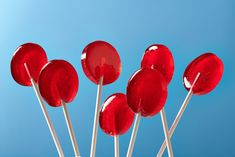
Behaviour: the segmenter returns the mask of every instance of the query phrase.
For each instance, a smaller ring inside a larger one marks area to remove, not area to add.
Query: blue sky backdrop
[[[234,63],[235,53],[235,0],[199,0],[195,1],[189,0],[128,0],[105,0],[93,1],[89,0],[57,1],[42,0],[38,1],[28,0],[15,1],[11,0],[0,0],[0,137],[0,157],[52,157],[58,155],[35,95],[32,88],[20,86],[12,79],[10,71],[10,62],[15,48],[26,42],[34,42],[40,44],[46,51],[49,59],[64,59],[72,63],[78,72],[80,83],[79,92],[76,98],[68,107],[82,157],[89,157],[96,93],[97,86],[87,79],[82,70],[80,59],[82,50],[88,43],[99,39],[107,41],[114,45],[120,54],[123,68],[119,79],[114,83],[103,88],[102,102],[110,95],[116,92],[125,92],[127,82],[132,73],[139,68],[142,55],[144,51],[150,44],[159,43],[167,45],[172,51],[175,62],[175,71],[172,82],[169,86],[169,96],[165,107],[169,125],[172,123],[187,93],[182,84],[182,75],[188,63],[196,57],[207,51],[215,53],[223,60],[225,68],[223,78],[215,90],[206,95],[193,97],[174,134],[172,141],[175,157],[208,157],[235,156],[234,144],[235,140],[235,113],[234,93],[235,83]],[[160,115],[150,118],[142,118],[133,154],[134,157],[154,157],[164,138]],[[70,157],[74,156],[63,115],[62,108],[47,107],[66,156]],[[99,129],[98,134],[97,157],[113,157],[113,138],[105,134]],[[120,138],[120,155],[125,156],[130,138],[131,130]]]

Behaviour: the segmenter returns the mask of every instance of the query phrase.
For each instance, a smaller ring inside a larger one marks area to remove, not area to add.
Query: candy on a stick
[[[115,156],[115,157],[119,157],[119,135],[123,134],[128,131],[132,124],[134,119],[134,113],[129,107],[127,103],[127,99],[125,94],[121,93],[115,93],[108,97],[105,101],[100,111],[99,117],[99,121],[101,129],[107,134],[113,136],[114,136]]]
[[[112,83],[117,80],[121,72],[121,61],[118,53],[116,49],[110,44],[104,41],[94,41],[86,46],[82,52],[81,61],[83,69],[84,72],[89,79],[94,83],[98,85],[99,84],[102,77],[103,77],[102,85],[106,85]]]
[[[98,85],[96,103],[95,109],[94,120],[93,129],[91,146],[90,157],[94,157],[96,149],[97,133],[99,118],[100,102],[102,90],[102,86],[105,85],[109,84],[117,80],[121,72],[121,61],[117,51],[116,50],[112,45],[104,41],[94,41],[86,46],[82,52],[81,61],[84,73],[92,82]]]
[[[52,60],[45,65],[40,74],[39,81],[39,86],[40,92],[42,96],[47,102],[50,106],[57,107],[62,106],[70,137],[74,151],[76,157],[80,157],[80,153],[78,147],[76,139],[68,112],[67,108],[66,103],[69,103],[73,101],[78,91],[78,87],[79,83],[77,72],[71,64],[64,60]]]
[[[224,69],[222,60],[212,53],[205,53],[197,58],[188,65],[184,73],[183,80],[185,88],[189,91],[190,91],[192,83],[193,83],[198,73],[200,73],[200,77],[199,78],[192,89],[193,94],[197,95],[201,95],[206,94],[213,90],[217,85],[221,79],[222,78],[223,70]]]
[[[100,116],[99,120],[101,129],[107,134],[113,136],[120,135],[126,133],[132,124],[132,123],[134,119],[134,113],[129,107],[127,103],[127,99],[125,94],[121,93],[117,93],[113,94],[106,99],[100,111],[99,117]]]
[[[59,155],[60,157],[64,157],[64,155],[58,139],[54,128],[47,111],[45,106],[38,88],[38,81],[40,72],[43,67],[48,61],[46,54],[43,48],[37,44],[31,43],[27,43],[22,45],[17,48],[13,57],[11,61],[11,72],[13,77],[15,81],[21,85],[26,86],[33,86],[34,90],[35,93],[37,97],[42,110],[48,126],[51,134],[53,138],[55,144]]]
[[[42,47],[37,44],[33,43],[27,43],[18,47],[15,52],[11,61],[11,72],[13,77],[15,81],[21,85],[26,86],[32,86],[31,78],[32,79],[33,79],[35,83],[38,83],[38,80],[40,72],[43,67],[48,61],[46,53]],[[26,65],[31,76],[29,76],[25,67]]]
[[[160,112],[161,109],[163,108],[166,101],[167,95],[167,83],[165,79],[161,73],[157,70],[153,69],[148,69],[144,68],[146,69],[141,69],[135,72],[131,77],[128,83],[127,88],[127,101],[129,106],[136,114],[136,119],[134,125],[132,134],[128,149],[127,156],[127,157],[131,157],[132,155],[134,145],[138,129],[138,127],[140,120],[140,116],[146,117],[150,117],[155,115]]]
[[[212,53],[206,53],[201,55],[192,61],[187,67],[184,73],[183,78],[184,85],[185,87],[188,91],[188,93],[176,117],[169,131],[170,138],[173,134],[189,102],[192,95],[201,95],[206,94],[213,90],[217,85],[221,79],[222,77],[224,68],[222,60],[214,54]],[[161,157],[163,154],[166,147],[166,142],[164,141],[157,155],[157,157]]]
[[[156,69],[160,72],[161,72],[165,79],[167,83],[168,84],[169,84],[172,78],[174,71],[174,60],[171,52],[167,46],[160,44],[153,44],[146,49],[144,54],[142,58],[141,64],[141,68],[149,68]]]
[[[164,77],[167,83],[168,84],[169,84],[172,78],[174,71],[174,60],[171,52],[167,46],[160,44],[153,44],[146,49],[144,54],[142,58],[141,65],[142,68],[155,69],[159,71]],[[168,126],[165,112],[163,107],[163,109],[160,112],[161,117],[167,143],[168,152],[169,156],[173,157],[173,153],[171,145],[169,142],[170,142],[170,138],[168,134]]]

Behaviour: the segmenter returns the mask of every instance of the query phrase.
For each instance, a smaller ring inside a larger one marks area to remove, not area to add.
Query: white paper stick
[[[114,147],[115,153],[115,157],[119,157],[119,137],[120,136],[116,135],[114,137]]]
[[[200,75],[200,73],[198,73],[188,93],[178,113],[169,131],[169,134],[170,138],[171,138],[181,118],[189,102],[189,101],[193,94],[192,90],[194,86]],[[157,157],[161,157],[163,154],[166,147],[166,140],[165,140],[162,145],[157,155]]]
[[[136,117],[132,133],[128,149],[126,157],[131,157],[132,155],[133,150],[137,134],[140,121],[141,115],[139,112],[137,115],[136,113]]]
[[[63,151],[62,149],[59,141],[54,128],[52,123],[49,117],[49,115],[43,101],[41,94],[40,94],[38,86],[31,76],[26,63],[24,63],[25,68],[33,86],[33,88],[37,97],[45,118],[51,134],[54,142],[56,146],[58,153],[60,157],[64,157]]]
[[[168,156],[171,157],[175,156],[173,155],[173,151],[171,143],[169,134],[168,133],[168,126],[166,117],[164,109],[164,107],[160,112],[162,122],[165,138],[168,152]]]
[[[68,112],[66,105],[67,104],[63,101],[61,101],[63,109],[63,111],[66,122],[70,137],[74,151],[75,155],[75,157],[81,157],[80,154],[78,147],[78,146],[74,132],[70,118]]]
[[[102,93],[103,77],[103,75],[100,79],[98,86],[97,93],[96,104],[95,109],[94,120],[93,127],[92,140],[91,144],[90,157],[95,157],[96,149],[97,138],[98,128],[99,117],[100,105],[101,97]]]

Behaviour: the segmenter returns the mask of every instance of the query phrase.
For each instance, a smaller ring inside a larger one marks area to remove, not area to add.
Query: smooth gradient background
[[[12,78],[10,71],[10,61],[15,49],[20,45],[26,42],[34,42],[40,44],[46,51],[49,59],[65,59],[72,63],[78,72],[80,81],[79,92],[74,102],[67,106],[71,117],[82,157],[89,157],[97,86],[87,79],[82,70],[80,59],[82,50],[88,43],[99,39],[107,41],[114,45],[120,54],[123,68],[120,78],[114,83],[103,88],[102,102],[111,94],[118,92],[125,92],[127,82],[132,73],[139,68],[142,55],[144,51],[150,44],[159,43],[167,45],[172,51],[175,61],[175,71],[173,79],[169,87],[169,94],[166,106],[166,110],[169,126],[172,123],[187,93],[182,84],[182,75],[188,63],[196,57],[205,52],[214,52],[223,60],[225,69],[223,77],[216,89],[209,94],[202,96],[194,96],[185,112],[178,126],[172,139],[173,148],[176,157],[208,157],[235,156],[234,144],[235,140],[235,105],[234,101],[235,95],[234,89],[235,47],[235,0],[199,0],[195,1],[189,0],[132,0],[128,1],[122,0],[104,0],[94,1],[88,0],[60,1],[49,1],[45,0],[37,1],[23,0],[19,1],[7,0],[0,0],[0,157],[54,157],[58,155],[36,97],[32,88],[18,85]],[[159,149],[164,137],[160,115],[154,117],[141,119],[139,130],[134,148],[133,157],[154,157]],[[61,108],[54,108],[47,106],[62,146],[66,157],[74,156],[72,147]],[[104,134],[99,128],[97,148],[97,157],[109,157],[114,156],[113,145],[113,138]],[[125,157],[132,129],[120,138],[120,156]]]

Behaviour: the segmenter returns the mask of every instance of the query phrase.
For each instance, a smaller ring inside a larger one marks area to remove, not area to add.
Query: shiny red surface
[[[193,92],[193,94],[200,95],[206,94],[213,90],[217,85],[221,79],[222,77],[224,68],[222,60],[212,53],[206,53],[202,55],[193,60],[187,67],[184,73],[183,77],[184,85],[187,90],[190,90],[191,86],[195,79],[198,73],[200,72],[200,73],[199,77],[194,86],[192,90]]]
[[[104,41],[94,41],[86,46],[82,52],[81,61],[83,69],[84,72],[89,79],[96,84],[98,84],[101,77],[101,76],[105,77],[103,79],[103,85],[109,84],[117,80],[121,72],[121,61],[118,53],[114,47],[110,44]]]
[[[163,108],[166,101],[167,95],[167,84],[164,77],[162,75],[158,70],[152,69],[141,69],[139,70],[133,74],[128,83],[127,90],[127,101],[130,108],[136,113],[141,113],[141,115],[145,117],[149,116],[153,116],[156,114]]]
[[[79,83],[78,76],[76,71],[72,65],[66,61],[62,60],[51,60],[42,70],[39,79],[39,86],[40,92],[42,96],[47,102],[48,104],[52,106],[57,107],[62,105],[61,102],[62,100],[67,103],[71,102],[75,97],[78,91],[78,87]]]
[[[144,68],[153,68],[158,70],[162,73],[165,78],[167,83],[169,84],[172,78],[174,71],[174,60],[171,51],[166,46],[159,44],[153,44],[146,49],[144,54],[142,58],[141,67]]]
[[[37,44],[31,43],[27,43],[18,47],[15,52],[11,61],[11,73],[15,81],[20,84],[26,86],[30,86],[32,85],[30,79],[30,78],[27,73],[25,68],[24,63],[26,63],[30,73],[31,77],[38,83],[38,80],[40,72],[44,65],[48,62],[46,54],[42,47]]]
[[[121,93],[117,93],[108,97],[105,101],[100,112],[99,116],[99,121],[101,129],[106,133],[113,136],[123,134],[128,131],[132,124],[134,119],[134,113],[129,107],[127,103],[126,95]]]

